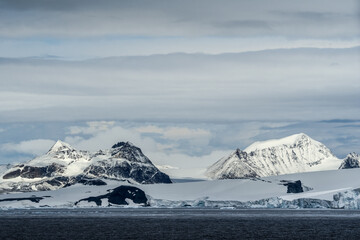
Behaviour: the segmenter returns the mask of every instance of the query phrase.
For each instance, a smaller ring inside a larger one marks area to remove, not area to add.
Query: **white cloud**
[[[129,141],[140,147],[146,151],[154,151],[179,152],[178,140],[184,142],[198,148],[208,145],[209,142],[212,136],[210,131],[208,130],[197,128],[193,129],[185,127],[166,127],[162,128],[154,125],[147,125],[133,128],[132,127],[125,128],[120,126],[116,126],[115,122],[101,121],[94,121],[90,122],[87,122],[87,126],[69,126],[69,132],[70,136],[65,137],[65,141],[75,146],[80,149],[84,149],[94,151],[98,150],[99,148],[106,149],[110,147],[117,142],[122,141]],[[166,140],[160,142],[155,140],[157,137],[146,135],[143,134],[159,134],[161,139]],[[89,137],[83,137],[78,135],[80,134],[87,134],[92,135]]]
[[[211,133],[209,131],[202,129],[194,129],[175,127],[170,127],[172,128],[165,129],[163,133],[164,138],[169,139],[177,140],[181,139],[185,139],[204,138],[209,138],[211,137]]]
[[[139,132],[140,133],[149,133],[162,134],[164,133],[164,129],[157,126],[151,125],[145,125],[147,126],[143,126],[135,128],[135,130]]]
[[[169,166],[162,170],[174,177],[188,177],[201,178],[206,168],[217,160],[231,152],[231,150],[214,150],[209,153],[196,156],[192,156],[192,149],[185,147],[189,144],[197,148],[208,148],[209,141],[212,136],[211,131],[199,128],[177,127],[162,127],[154,125],[147,125],[136,127],[132,127],[124,128],[112,123],[110,127],[103,122],[94,122],[86,127],[81,127],[81,132],[77,126],[72,126],[71,129],[77,129],[72,133],[89,133],[93,136],[86,138],[72,135],[65,138],[65,141],[80,149],[95,151],[99,149],[108,149],[114,144],[119,141],[130,141],[142,149],[145,155],[147,155],[154,164],[162,166]],[[165,143],[156,141],[156,137],[143,134],[160,134],[160,138],[165,140]],[[94,132],[94,126],[108,126],[99,130],[99,128]],[[178,141],[186,142],[185,146],[179,146]]]
[[[151,152],[145,153],[151,160],[154,164],[162,166],[167,165],[172,166],[167,168],[163,168],[162,171],[168,174],[173,178],[182,178],[186,177],[197,178],[205,178],[204,174],[207,167],[208,167],[221,158],[230,154],[234,150],[217,150],[210,153],[200,156],[190,156],[183,153],[171,153],[169,154],[161,152]]]
[[[161,148],[161,144],[157,143],[153,139],[146,137],[142,137],[139,133],[132,129],[127,129],[117,126],[115,126],[110,128],[99,131],[93,131],[91,137],[87,138],[72,135],[65,138],[65,141],[75,146],[76,148],[85,150],[96,151],[100,149],[109,149],[113,145],[118,142],[123,141],[128,141],[138,146],[146,151],[152,150],[157,150]],[[84,127],[83,131],[88,132]],[[89,126],[89,129],[92,129],[92,126]]]
[[[69,134],[73,135],[80,134],[95,134],[102,131],[105,131],[112,127],[115,123],[114,121],[88,121],[86,127],[76,126],[70,126],[69,129]]]
[[[191,144],[196,144],[194,145],[202,146],[208,144],[212,136],[210,131],[203,129],[197,128],[193,129],[184,127],[169,127],[161,128],[156,126],[150,125],[146,126],[140,127],[134,129],[141,133],[149,133],[160,134],[161,138],[172,141],[186,140],[187,141]]]
[[[162,127],[151,125],[124,128],[112,123],[109,125],[104,122],[93,122],[86,127],[71,126],[71,135],[66,137],[65,141],[71,144],[76,148],[94,151],[101,149],[108,149],[114,144],[119,141],[130,141],[143,150],[144,154],[148,156],[154,164],[164,166],[172,166],[165,169],[164,171],[175,177],[201,177],[206,167],[230,151],[221,151],[217,150],[213,151],[209,154],[203,154],[200,156],[192,156],[192,150],[179,146],[177,141],[181,141],[191,145],[197,148],[208,148],[209,141],[212,136],[209,130],[197,128],[177,127]],[[144,135],[145,133],[149,134],[160,134],[165,143],[158,141],[150,135]],[[88,133],[92,135],[86,138],[74,135],[74,133]],[[100,126],[107,126],[102,128],[94,127]]]
[[[35,156],[45,154],[51,147],[55,142],[54,140],[46,139],[32,139],[34,140],[22,141],[19,143],[6,143],[1,146],[2,151],[16,152],[19,153],[26,154],[30,154]]]

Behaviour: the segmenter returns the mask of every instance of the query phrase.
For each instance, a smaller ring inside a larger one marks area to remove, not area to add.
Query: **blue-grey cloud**
[[[359,18],[358,1],[349,0],[345,1],[326,1],[322,0],[294,2],[282,1],[255,1],[237,1],[233,0],[221,1],[206,1],[202,0],[188,1],[145,1],[141,0],[125,1],[108,0],[104,1],[47,1],[43,0],[29,1],[12,1],[2,0],[0,4],[0,36],[9,37],[44,36],[71,37],[106,36],[113,35],[160,36],[254,36],[277,36],[301,38],[348,38],[359,37]]]
[[[252,20],[245,20],[241,21],[240,19],[239,21],[233,20],[235,21],[230,21],[224,22],[220,25],[224,27],[234,28],[243,27],[247,27],[251,28],[251,27],[263,29],[268,29],[270,28],[266,21]]]
[[[204,54],[178,54],[129,57],[119,57],[79,61],[68,61],[33,59],[3,59],[0,63],[0,76],[3,85],[1,91],[0,122],[13,121],[20,118],[24,121],[56,120],[123,119],[139,120],[186,119],[190,121],[257,120],[261,119],[272,120],[287,119],[317,120],[341,118],[359,119],[359,58],[359,47],[347,49],[301,49],[273,50],[235,54],[208,55]],[[340,62],[336,68],[330,64],[335,61]]]

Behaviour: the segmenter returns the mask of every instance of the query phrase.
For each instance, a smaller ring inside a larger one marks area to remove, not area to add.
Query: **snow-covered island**
[[[344,159],[337,159],[326,146],[304,134],[297,134],[281,139],[254,143],[243,151],[237,149],[232,154],[221,159],[208,168],[206,172],[208,180],[173,183],[167,174],[162,172],[142,153],[141,149],[128,142],[121,142],[114,145],[108,150],[101,150],[95,153],[77,150],[66,143],[59,141],[44,155],[22,164],[0,166],[0,209],[15,208],[50,207],[64,208],[75,207],[189,207],[230,208],[311,208],[360,209],[360,180],[359,155],[351,153]]]

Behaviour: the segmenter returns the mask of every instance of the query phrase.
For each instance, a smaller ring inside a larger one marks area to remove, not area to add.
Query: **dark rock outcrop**
[[[3,176],[3,179],[9,179],[18,177],[27,178],[31,179],[36,178],[50,177],[55,173],[62,173],[63,171],[63,167],[65,166],[58,165],[53,163],[53,164],[44,167],[24,166],[23,166],[16,170],[8,173]]]
[[[105,182],[100,179],[87,179],[85,178],[80,180],[77,182],[85,185],[93,185],[98,186],[107,185],[106,182]]]
[[[91,165],[87,168],[85,170],[86,175],[90,177],[104,178],[111,179],[124,179],[129,178],[135,180],[135,181],[143,184],[160,183],[171,183],[169,176],[159,171],[158,169],[151,165],[145,166],[127,162],[127,161],[112,163],[108,161],[100,161],[95,164]]]
[[[304,192],[301,181],[300,180],[294,181],[289,181],[283,180],[280,182],[286,182],[282,185],[287,186],[287,193],[299,193]]]
[[[112,146],[111,152],[111,156],[114,158],[123,158],[128,160],[132,162],[136,162],[151,163],[151,161],[142,153],[141,149],[128,142],[120,142]]]
[[[129,186],[121,186],[112,190],[110,193],[103,195],[82,199],[76,202],[75,205],[76,205],[82,201],[93,202],[95,202],[97,206],[101,206],[102,204],[102,199],[107,199],[109,203],[109,204],[122,205],[128,205],[128,203],[125,199],[129,199],[133,201],[134,203],[143,205],[144,206],[148,206],[148,200],[144,192],[140,189],[135,187]]]
[[[0,202],[11,201],[22,201],[27,200],[33,202],[38,203],[43,199],[45,198],[41,197],[31,196],[32,197],[22,198],[10,198],[0,199]]]

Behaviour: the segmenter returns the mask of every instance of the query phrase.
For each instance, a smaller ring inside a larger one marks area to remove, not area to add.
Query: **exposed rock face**
[[[99,151],[93,154],[86,151],[80,151],[75,149],[66,143],[59,141],[44,155],[36,158],[24,164],[16,165],[4,170],[0,177],[0,190],[5,191],[36,191],[53,190],[79,183],[87,185],[107,185],[102,179],[107,179],[123,181],[129,181],[146,184],[157,183],[171,183],[170,178],[155,167],[149,159],[142,153],[141,149],[128,142],[120,142],[116,144],[109,150]]]
[[[209,178],[216,179],[244,178],[261,177],[310,171],[327,170],[336,170],[340,164],[340,160],[336,158],[326,146],[321,143],[314,140],[304,134],[297,134],[285,138],[261,142],[257,142],[251,145],[243,151],[238,149],[227,157],[222,158],[207,169],[206,174]]]
[[[114,158],[121,158],[126,159],[132,162],[137,162],[148,163],[150,160],[142,153],[141,149],[128,142],[120,142],[114,145],[113,145],[110,151],[111,156]]]
[[[92,177],[115,179],[129,178],[134,180],[137,182],[146,184],[153,183],[171,183],[169,176],[163,173],[155,167],[149,159],[142,153],[141,149],[135,146],[128,142],[120,142],[112,146],[113,147],[109,152],[111,161],[107,159],[97,161],[85,169],[84,172],[87,176]]]
[[[360,167],[360,155],[359,155],[355,153],[349,153],[345,159],[344,159],[339,168],[340,169],[358,168]]]
[[[295,181],[281,181],[283,182],[287,182],[282,185],[287,186],[287,193],[299,193],[304,192],[301,181],[299,180]]]
[[[125,179],[129,178],[134,180],[137,182],[145,184],[154,183],[171,183],[169,176],[165,174],[160,171],[154,166],[149,164],[145,167],[144,165],[140,166],[138,164],[130,163],[125,161],[110,163],[107,161],[99,161],[91,165],[83,171],[88,177],[92,177],[112,179]]]
[[[247,153],[238,149],[233,153],[229,157],[221,159],[213,165],[207,169],[207,175],[215,179],[227,179],[248,178],[253,178],[260,177],[259,173],[260,171],[257,166],[253,164],[249,161],[249,157]],[[239,174],[239,170],[241,170],[241,174]]]
[[[97,206],[102,206],[102,199],[107,199],[110,206],[111,204],[118,205],[129,205],[129,200],[136,204],[140,204],[144,206],[148,206],[148,200],[144,192],[140,189],[135,187],[129,186],[121,186],[112,190],[110,193],[103,195],[82,199],[75,203],[75,205],[76,205],[83,201],[91,202],[95,202]]]
[[[53,164],[43,167],[37,167],[20,165],[18,166],[19,168],[11,172],[6,173],[3,177],[3,179],[9,179],[18,177],[27,178],[31,179],[36,178],[50,177],[56,173],[62,173],[63,171],[64,166],[63,166],[53,163]]]
[[[33,202],[38,203],[43,199],[44,199],[44,197],[40,197],[33,196],[26,198],[10,198],[0,199],[0,202],[15,201],[25,201],[25,200]]]

